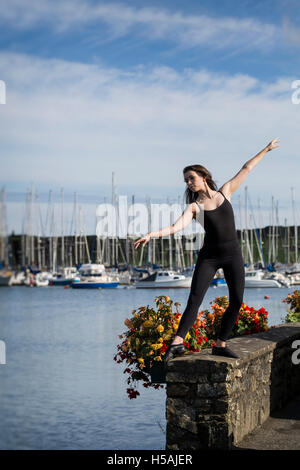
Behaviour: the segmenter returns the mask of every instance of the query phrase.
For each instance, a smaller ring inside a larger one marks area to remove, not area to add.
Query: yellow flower
[[[161,344],[155,344],[155,343],[150,346],[155,350],[160,349],[161,348]]]
[[[162,343],[163,341],[163,337],[162,337],[158,339],[158,343]]]
[[[164,331],[164,327],[161,325],[160,324],[157,328],[157,331],[161,333],[162,332]]]
[[[185,337],[185,340],[187,340],[191,338],[190,333],[187,333]]]
[[[171,334],[167,334],[163,336],[163,339],[166,341],[170,340],[172,337],[172,335]]]
[[[167,303],[170,301],[170,297],[168,296],[167,297],[166,295],[165,300]]]
[[[147,328],[151,327],[153,324],[154,323],[148,320],[146,320],[143,324],[144,327]]]
[[[153,360],[157,361],[161,361],[162,360],[161,356],[157,356],[153,358],[155,359]]]
[[[142,358],[138,358],[138,362],[142,364],[144,363],[144,359]]]

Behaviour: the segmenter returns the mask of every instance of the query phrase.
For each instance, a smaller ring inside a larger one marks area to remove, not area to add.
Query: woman
[[[274,139],[260,152],[244,164],[240,171],[232,178],[223,184],[218,191],[210,172],[204,167],[200,165],[193,165],[185,167],[183,171],[185,181],[187,185],[186,194],[187,207],[178,220],[170,226],[150,233],[133,243],[136,250],[141,242],[143,247],[151,238],[165,236],[175,233],[183,229],[191,222],[193,218],[197,219],[202,209],[204,213],[204,227],[205,233],[203,245],[199,252],[192,279],[190,294],[175,337],[165,354],[165,361],[184,353],[186,349],[183,343],[187,333],[195,321],[205,294],[218,269],[222,267],[229,292],[229,304],[222,317],[220,331],[215,345],[212,349],[212,354],[237,358],[236,354],[226,346],[226,342],[231,332],[243,301],[245,278],[244,263],[236,232],[233,209],[230,200],[232,194],[241,184],[252,169],[257,165],[267,152],[279,146],[279,139]]]

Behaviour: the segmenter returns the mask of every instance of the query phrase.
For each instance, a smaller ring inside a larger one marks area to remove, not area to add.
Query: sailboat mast
[[[298,263],[298,237],[297,224],[296,217],[295,198],[295,194],[293,186],[291,189],[292,191],[292,203],[293,213],[294,231],[294,247],[295,259],[295,263]]]
[[[34,186],[32,182],[31,195],[31,204],[30,223],[31,243],[31,262],[34,267],[35,264],[35,256],[34,229],[34,224],[33,220],[34,212]]]
[[[78,249],[77,224],[77,194],[75,191],[74,196],[74,239],[75,247],[74,245],[75,253],[75,264],[77,267],[78,261]]]
[[[61,266],[63,267],[65,266],[64,257],[65,259],[64,252],[64,190],[65,189],[61,188],[61,236]]]
[[[111,203],[114,209],[115,205],[115,196],[114,179],[114,172],[112,172],[112,180],[111,197]],[[111,265],[115,264],[115,250],[114,233],[112,236],[112,252],[111,259],[109,262],[110,266]]]
[[[36,205],[37,219],[37,257],[38,269],[41,269],[41,233],[40,220],[38,211],[39,207],[38,202],[38,192],[36,191],[35,201]]]
[[[3,188],[1,192],[1,220],[0,237],[1,249],[0,256],[0,260],[2,263],[2,260],[7,267],[9,263],[8,250],[8,241],[7,236],[6,221],[6,217],[5,196],[5,189]]]

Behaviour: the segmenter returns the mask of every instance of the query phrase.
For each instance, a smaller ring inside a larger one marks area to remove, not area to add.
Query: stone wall
[[[289,323],[279,325],[266,332],[253,335],[238,337],[228,340],[228,346],[239,355],[239,359],[211,355],[211,348],[198,353],[188,354],[169,361],[166,374],[167,386],[166,415],[167,421],[166,448],[170,450],[199,449],[230,449],[269,417],[273,410],[281,408],[286,402],[300,392],[300,365],[292,363],[292,355],[296,350],[292,348],[293,341],[300,338],[300,323]]]

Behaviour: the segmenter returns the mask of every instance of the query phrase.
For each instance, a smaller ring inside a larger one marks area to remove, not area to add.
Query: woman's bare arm
[[[194,213],[194,203],[190,203],[185,209],[183,213],[177,220],[174,224],[164,228],[157,231],[150,232],[146,235],[138,240],[134,244],[134,249],[137,249],[141,242],[143,247],[149,242],[151,238],[157,238],[170,235],[182,230],[192,221]]]
[[[182,215],[178,218],[176,222],[170,226],[157,231],[151,232],[149,234],[152,238],[161,237],[170,235],[182,230],[192,221],[193,217],[193,209],[192,204],[189,204],[184,211]]]
[[[266,153],[273,149],[278,147],[279,145],[277,142],[280,140],[276,138],[270,142],[267,146],[252,158],[246,162],[238,173],[231,179],[227,182],[220,188],[224,193],[226,197],[230,197],[233,192],[237,190],[251,170],[259,163]]]

